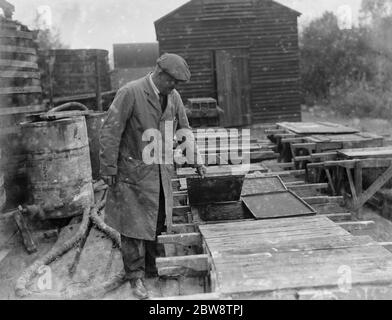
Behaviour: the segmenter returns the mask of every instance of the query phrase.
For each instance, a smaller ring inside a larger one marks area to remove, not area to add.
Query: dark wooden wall
[[[192,74],[192,80],[180,88],[183,99],[194,97],[212,97],[218,99],[217,94],[215,52],[220,49],[241,48],[249,52],[248,64],[251,113],[252,122],[300,121],[301,117],[300,108],[300,88],[298,35],[297,20],[299,13],[275,2],[268,0],[193,0],[166,16],[155,22],[156,33],[159,44],[160,53],[167,52],[178,53],[186,59],[190,66]]]
[[[158,43],[130,43],[128,44],[114,44],[113,49],[114,65],[116,69],[133,68],[139,68],[154,67],[159,54],[159,50]]]

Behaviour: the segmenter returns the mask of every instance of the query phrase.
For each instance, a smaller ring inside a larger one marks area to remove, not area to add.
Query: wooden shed
[[[280,121],[301,121],[300,102],[300,86],[298,32],[297,20],[300,13],[274,1],[268,0],[192,0],[155,22],[156,36],[159,43],[160,53],[169,52],[182,55],[190,65],[192,76],[191,81],[180,88],[183,99],[209,97],[217,99],[220,106],[225,112],[223,126],[241,126],[256,123],[270,123]]]
[[[159,53],[158,43],[154,42],[155,43],[135,43],[113,44],[113,50],[114,66],[115,68],[112,73],[112,84],[114,88],[119,88],[128,82],[144,76],[154,69]]]

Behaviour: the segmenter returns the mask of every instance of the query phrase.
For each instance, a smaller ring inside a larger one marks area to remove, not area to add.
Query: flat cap
[[[188,64],[186,62],[181,56],[174,54],[166,53],[159,57],[157,61],[157,65],[164,71],[170,75],[174,78],[179,81],[189,81],[191,76]]]

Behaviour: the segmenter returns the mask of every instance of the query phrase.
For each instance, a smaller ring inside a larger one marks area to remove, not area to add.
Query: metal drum
[[[58,106],[50,110],[47,114],[58,114],[60,113],[68,117],[72,117],[76,116],[85,115],[88,137],[90,152],[90,156],[92,171],[92,176],[95,181],[99,178],[100,164],[99,158],[100,142],[100,133],[102,126],[107,114],[106,112],[94,112],[90,110],[84,105],[80,103],[76,102],[70,102],[65,104]]]
[[[51,121],[44,121],[25,123],[21,125],[24,143],[27,153],[26,170],[28,181],[29,203],[40,205],[44,210],[46,219],[65,218],[81,214],[84,208],[93,204],[94,198],[88,140],[85,118],[81,116]]]
[[[86,115],[86,120],[88,136],[90,152],[90,156],[92,171],[92,176],[94,180],[98,180],[100,173],[100,162],[99,158],[100,144],[100,132],[104,121],[107,114],[103,112],[96,112]]]

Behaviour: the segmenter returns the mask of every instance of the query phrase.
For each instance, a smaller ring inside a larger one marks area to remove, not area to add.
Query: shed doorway
[[[236,127],[245,126],[251,124],[250,95],[249,62],[249,53],[248,49],[223,49],[215,51],[216,80],[218,101],[219,106],[225,111],[220,124],[225,127]]]

